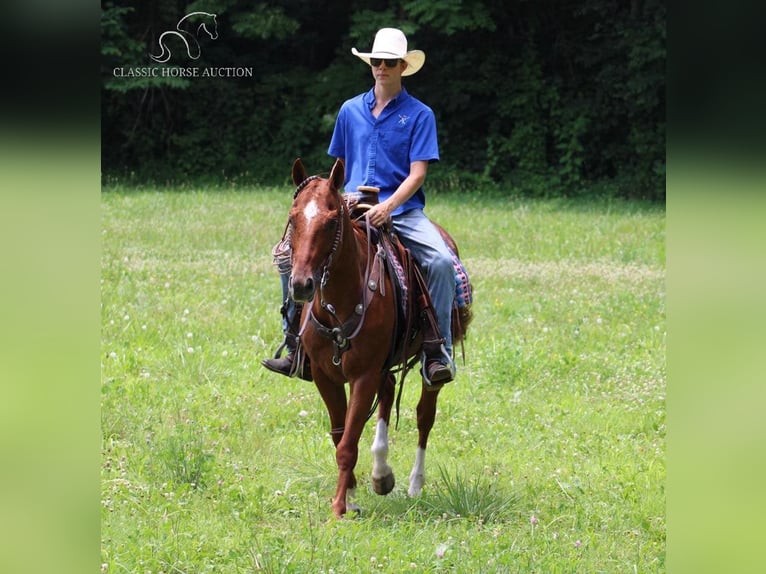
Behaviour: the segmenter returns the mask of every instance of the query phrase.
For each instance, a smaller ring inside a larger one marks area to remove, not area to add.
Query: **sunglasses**
[[[389,59],[371,58],[369,59],[371,66],[375,67],[379,67],[382,62],[385,62],[387,68],[393,68],[399,66],[400,59]]]

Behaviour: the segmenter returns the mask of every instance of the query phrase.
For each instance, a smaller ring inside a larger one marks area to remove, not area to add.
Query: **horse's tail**
[[[454,306],[451,317],[451,330],[453,342],[462,342],[466,337],[468,327],[473,319],[473,313],[471,307],[471,303],[463,306]]]

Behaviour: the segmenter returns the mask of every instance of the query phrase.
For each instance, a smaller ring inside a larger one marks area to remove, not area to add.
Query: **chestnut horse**
[[[303,306],[299,341],[310,361],[312,377],[329,413],[331,434],[335,447],[339,476],[332,507],[335,516],[342,517],[348,510],[359,511],[353,500],[357,483],[354,471],[358,456],[358,444],[377,395],[379,401],[376,432],[372,448],[373,458],[372,479],[374,491],[383,496],[392,491],[395,481],[393,471],[387,462],[389,421],[395,393],[395,381],[387,362],[395,337],[396,311],[391,280],[379,262],[364,230],[350,218],[348,206],[340,192],[344,182],[344,164],[340,159],[335,162],[327,179],[316,176],[308,177],[302,162],[297,158],[292,169],[292,178],[297,188],[289,217],[290,238],[292,249],[291,297]],[[414,465],[409,477],[409,496],[419,495],[424,482],[425,454],[429,433],[434,423],[439,388],[423,384],[417,409],[418,445]],[[419,338],[407,350],[407,357],[416,357],[421,343]],[[463,334],[459,328],[452,336],[456,343],[462,340]],[[345,388],[346,381],[350,384],[348,399]]]

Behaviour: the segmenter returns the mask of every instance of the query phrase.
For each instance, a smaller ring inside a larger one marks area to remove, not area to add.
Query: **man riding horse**
[[[398,29],[384,28],[377,31],[371,52],[363,53],[352,47],[352,53],[370,66],[374,81],[373,89],[344,102],[339,111],[328,154],[345,162],[344,189],[348,192],[369,188],[378,189],[379,201],[368,210],[367,219],[372,226],[380,226],[390,220],[401,243],[409,250],[424,275],[436,320],[424,320],[421,326],[425,359],[421,368],[425,383],[439,386],[454,380],[455,370],[452,349],[451,316],[455,295],[455,270],[452,255],[440,233],[423,212],[426,201],[423,187],[429,163],[439,160],[435,117],[431,109],[406,91],[402,85],[402,77],[415,74],[424,64],[425,54],[419,50],[408,51],[406,36]],[[288,274],[282,274],[284,328],[285,340],[275,357],[261,362],[268,369],[287,376],[297,373],[302,378],[311,380],[308,365],[295,366],[300,309],[288,295]],[[279,358],[284,347],[288,355]]]

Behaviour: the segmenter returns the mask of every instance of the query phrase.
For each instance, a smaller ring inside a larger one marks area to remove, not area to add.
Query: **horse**
[[[303,303],[299,341],[309,360],[312,377],[329,414],[331,436],[335,446],[338,477],[336,492],[332,500],[332,512],[340,519],[349,511],[361,511],[354,501],[357,483],[355,469],[358,457],[358,444],[366,422],[373,412],[376,396],[378,401],[378,413],[374,440],[371,448],[373,459],[371,476],[374,491],[381,496],[390,493],[395,485],[394,472],[387,462],[389,421],[396,388],[395,379],[387,362],[395,336],[397,310],[395,306],[393,281],[385,271],[380,269],[380,262],[370,243],[369,232],[352,220],[347,203],[340,191],[344,182],[344,162],[338,158],[326,179],[316,175],[309,177],[301,160],[296,159],[291,170],[296,191],[289,215],[288,230],[292,253],[289,293],[296,303]],[[414,465],[409,476],[408,494],[413,497],[420,494],[425,480],[425,456],[429,435],[434,423],[440,386],[428,387],[424,380],[416,411],[419,436]],[[465,314],[461,328],[453,308],[453,342],[461,342],[470,317]],[[407,358],[417,357],[423,337],[415,337],[406,348]],[[442,229],[445,239],[457,254],[457,245]],[[348,398],[345,389],[346,381],[350,385]]]
[[[186,47],[188,58],[195,60],[201,56],[201,49],[197,38],[202,31],[206,32],[210,38],[214,40],[218,38],[216,14],[204,12],[193,12],[186,15],[179,20],[176,26],[176,30],[169,30],[162,33],[157,41],[162,52],[158,55],[149,54],[151,58],[158,63],[166,63],[171,57],[171,52],[166,43],[166,36],[178,36]],[[197,26],[195,31],[190,31],[183,28],[189,24],[194,24],[196,19],[203,22]],[[194,55],[192,52],[191,42],[195,48]],[[208,28],[208,24],[213,29]]]

